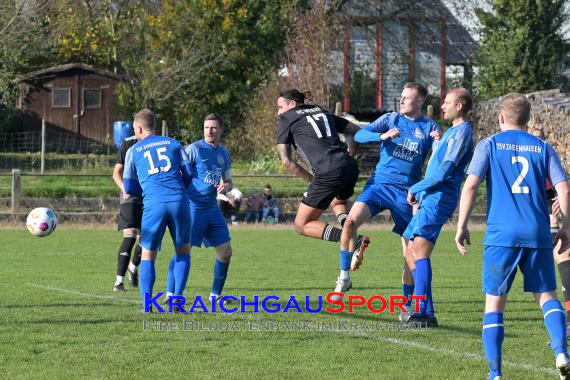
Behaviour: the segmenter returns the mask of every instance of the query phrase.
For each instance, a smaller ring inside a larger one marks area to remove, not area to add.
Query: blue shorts
[[[435,244],[443,226],[452,216],[457,204],[457,201],[451,203],[443,202],[440,197],[432,197],[428,196],[420,202],[420,205],[418,210],[411,220],[403,235],[407,239],[412,240],[417,236],[430,241]]]
[[[193,221],[191,229],[191,245],[197,247],[201,247],[203,242],[206,247],[216,247],[231,240],[229,230],[225,219],[220,209],[217,205],[207,208],[200,208],[193,206],[190,207],[191,211],[191,216]]]
[[[407,190],[396,186],[378,183],[374,184],[367,184],[362,192],[354,202],[362,202],[366,204],[371,213],[372,217],[384,210],[389,209],[395,225],[392,231],[401,236],[412,218],[412,207],[406,200],[407,194]]]
[[[154,251],[160,250],[163,237],[167,226],[176,248],[180,248],[184,245],[190,243],[190,236],[191,218],[188,204],[185,200],[184,202],[176,202],[154,203],[150,205],[145,204],[144,207],[141,225],[141,234],[140,243],[143,248]]]
[[[488,294],[498,296],[508,293],[511,287],[517,271],[517,267],[519,267],[524,277],[524,292],[547,292],[556,290],[556,277],[552,249],[545,248],[506,247],[494,246],[484,246],[483,269],[483,291]]]

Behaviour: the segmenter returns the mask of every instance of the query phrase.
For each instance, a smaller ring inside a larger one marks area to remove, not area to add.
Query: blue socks
[[[432,296],[432,273],[431,262],[429,258],[423,258],[415,261],[416,269],[411,273],[415,272],[414,279],[415,279],[416,295],[420,296],[422,295],[426,295],[426,300],[420,300],[420,316],[427,316],[434,317],[434,310]]]
[[[183,292],[186,286],[189,275],[191,264],[191,256],[187,254],[178,255],[175,253],[172,257],[168,269],[166,292],[171,294],[178,295],[183,295]]]
[[[340,250],[340,256],[339,254],[340,264],[340,268],[342,271],[346,271],[350,270],[351,261],[352,259],[353,253],[348,251]]]
[[[212,286],[211,290],[211,294],[217,296],[221,296],[222,292],[227,276],[228,269],[229,267],[229,263],[224,263],[216,259],[214,266],[214,273]]]
[[[403,283],[402,286],[402,295],[408,300],[405,306],[409,309],[412,303],[412,301],[409,297],[414,294],[414,290],[415,286],[414,284],[411,285]]]
[[[152,293],[153,287],[156,277],[155,269],[155,265],[154,261],[148,260],[141,260],[140,269],[140,292],[143,303],[144,301],[144,294],[147,293],[152,297]]]
[[[504,326],[503,313],[499,312],[492,312],[484,315],[483,320],[482,336],[483,344],[487,360],[490,368],[489,379],[493,379],[497,376],[502,376],[501,368],[502,346],[504,338]]]
[[[542,307],[544,318],[544,323],[551,339],[550,345],[556,357],[559,353],[567,353],[566,322],[566,317],[565,312],[560,302],[555,298],[544,303]]]
[[[173,255],[169,264],[167,278],[167,283],[166,292],[169,293],[174,294],[175,292],[175,283],[174,268],[176,261],[176,254],[173,254]]]
[[[174,295],[182,295],[187,283],[188,278],[191,264],[191,256],[188,254],[175,254],[175,262],[173,270],[175,282],[175,288]]]

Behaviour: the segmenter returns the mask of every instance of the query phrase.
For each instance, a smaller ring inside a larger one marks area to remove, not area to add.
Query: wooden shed
[[[83,64],[71,63],[32,72],[18,79],[20,91],[17,107],[24,111],[24,131],[36,131],[41,130],[42,119],[46,120],[48,132],[73,135],[80,144],[87,142],[98,144],[111,144],[113,137],[113,122],[125,118],[119,111],[116,103],[115,90],[118,83],[124,79],[120,76],[108,71]]]

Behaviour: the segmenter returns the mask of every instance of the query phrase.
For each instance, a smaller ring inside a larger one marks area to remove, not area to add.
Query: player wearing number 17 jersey
[[[152,290],[156,276],[154,262],[167,226],[173,240],[177,257],[175,269],[175,295],[181,295],[185,287],[189,272],[190,214],[188,194],[186,188],[192,178],[192,172],[187,155],[182,146],[177,140],[168,137],[155,135],[155,121],[153,113],[149,110],[143,110],[135,115],[133,126],[135,134],[140,141],[129,149],[126,156],[123,176],[125,192],[131,195],[143,195],[143,215],[141,225],[141,236],[142,258],[140,266],[140,285],[141,295],[144,306],[145,293],[152,297]]]
[[[345,146],[340,140],[338,132],[353,135],[359,130],[359,127],[338,116],[334,115],[317,105],[305,104],[305,94],[295,89],[281,92],[277,101],[279,118],[277,143],[283,165],[295,175],[310,182],[306,195],[299,206],[295,220],[295,229],[302,235],[324,240],[340,242],[341,230],[318,220],[321,215],[330,205],[342,226],[347,215],[346,208],[347,200],[353,195],[359,172],[357,163],[348,153]],[[291,146],[302,152],[310,163],[313,175],[291,158]]]
[[[545,325],[551,338],[550,345],[554,352],[556,364],[561,379],[567,379],[570,374],[570,364],[568,359],[565,314],[556,294],[556,281],[552,250],[552,241],[549,232],[549,215],[545,187],[546,179],[550,180],[559,197],[563,226],[556,239],[562,239],[561,251],[568,248],[569,188],[564,170],[556,153],[550,145],[526,132],[531,106],[525,95],[511,94],[503,98],[500,105],[499,123],[502,132],[482,140],[478,145],[468,171],[468,177],[462,190],[457,234],[455,240],[460,253],[466,254],[464,242],[470,243],[467,223],[481,182],[486,176],[487,186],[487,228],[484,240],[483,271],[483,290],[486,294],[485,314],[483,318],[482,339],[490,369],[489,380],[501,379],[502,344],[504,337],[504,320],[503,316],[508,294],[518,268],[524,274],[524,291],[532,293],[542,309]]]

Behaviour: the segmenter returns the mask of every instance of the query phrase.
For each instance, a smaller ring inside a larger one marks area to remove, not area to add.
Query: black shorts
[[[551,188],[546,190],[547,200],[552,203],[553,199],[557,196],[557,194],[554,188]]]
[[[120,204],[120,208],[118,218],[118,230],[131,229],[131,228],[140,230],[143,211],[143,204],[136,202],[128,202],[126,203]]]
[[[317,209],[326,210],[335,197],[341,200],[346,200],[354,194],[354,188],[358,179],[359,171],[356,161],[352,163],[324,174],[315,176],[309,186],[307,192],[307,196],[302,199],[302,203]]]

